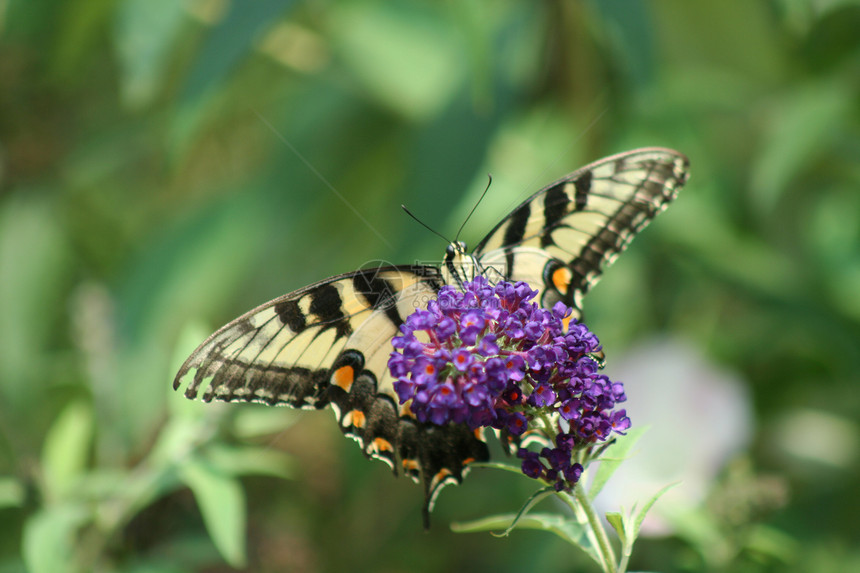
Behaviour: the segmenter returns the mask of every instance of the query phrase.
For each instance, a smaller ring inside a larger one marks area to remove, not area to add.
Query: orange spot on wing
[[[403,459],[402,463],[405,470],[410,471],[419,471],[420,467],[417,461],[413,459]]]
[[[572,272],[566,267],[560,267],[552,273],[551,280],[556,289],[563,295],[567,294],[570,283],[572,279]]]
[[[354,370],[352,366],[347,365],[339,368],[332,373],[332,383],[343,389],[348,393],[354,380]]]
[[[366,422],[366,417],[363,411],[357,410],[353,410],[350,412],[351,420],[351,425],[357,428],[363,428]]]
[[[462,462],[463,465],[467,465],[475,461],[476,461],[474,457],[471,457],[464,459]]]
[[[377,451],[392,451],[393,447],[391,443],[383,438],[377,437],[373,441],[375,447]]]

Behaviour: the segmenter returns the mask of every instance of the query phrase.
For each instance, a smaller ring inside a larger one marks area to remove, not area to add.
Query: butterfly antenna
[[[480,197],[473,207],[468,215],[461,225],[455,237],[455,242],[457,242],[459,238],[460,234],[479,205],[482,201],[487,193],[492,183],[492,176],[488,173],[488,183],[485,189]]]
[[[405,205],[401,205],[401,207],[406,213],[408,215],[421,225],[432,233],[443,239],[447,244],[451,244],[449,243],[452,242],[438,232],[430,227],[422,221],[409,210]]]

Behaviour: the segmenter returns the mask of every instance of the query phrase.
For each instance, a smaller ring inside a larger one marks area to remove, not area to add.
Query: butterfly
[[[561,301],[573,309],[572,318],[580,318],[582,298],[639,231],[670,203],[687,180],[689,163],[684,155],[665,148],[643,148],[607,157],[577,170],[541,189],[515,208],[470,253],[461,241],[449,244],[441,266],[419,264],[366,268],[329,278],[265,303],[218,329],[190,355],[174,378],[174,390],[187,383],[183,394],[191,399],[262,403],[312,409],[333,408],[342,433],[356,440],[365,454],[423,483],[425,524],[440,489],[450,483],[461,483],[470,463],[490,459],[484,436],[456,423],[442,426],[418,422],[407,406],[399,404],[387,366],[392,340],[407,316],[432,300],[443,285],[459,285],[481,273],[491,280],[524,281],[539,293],[536,299],[546,309]]]

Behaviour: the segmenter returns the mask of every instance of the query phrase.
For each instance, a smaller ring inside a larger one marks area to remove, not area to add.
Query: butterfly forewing
[[[642,229],[673,199],[687,178],[688,159],[676,151],[659,148],[648,148],[611,156],[578,170],[542,189],[520,205],[485,237],[474,251],[483,266],[504,269],[504,276],[511,280],[524,280],[541,291],[541,304],[548,308],[560,300],[580,311],[582,297],[599,279],[602,272]]]
[[[404,266],[367,269],[335,277],[270,301],[227,324],[207,339],[183,364],[174,382],[175,389],[190,377],[185,394],[190,399],[263,402],[271,405],[286,404],[295,407],[323,407],[328,403],[326,392],[331,367],[346,348],[350,347],[379,363],[379,354],[404,318],[403,312],[411,312],[414,297],[430,298],[441,285],[436,267]]]

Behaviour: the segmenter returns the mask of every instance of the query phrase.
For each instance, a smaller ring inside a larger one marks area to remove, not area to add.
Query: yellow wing
[[[673,200],[688,178],[689,162],[685,156],[675,151],[661,148],[645,148],[608,157],[584,167],[547,186],[530,197],[494,228],[475,249],[475,255],[482,266],[508,280],[524,280],[541,291],[540,304],[549,309],[560,300],[580,313],[582,297],[599,279],[603,271],[644,227]]]

